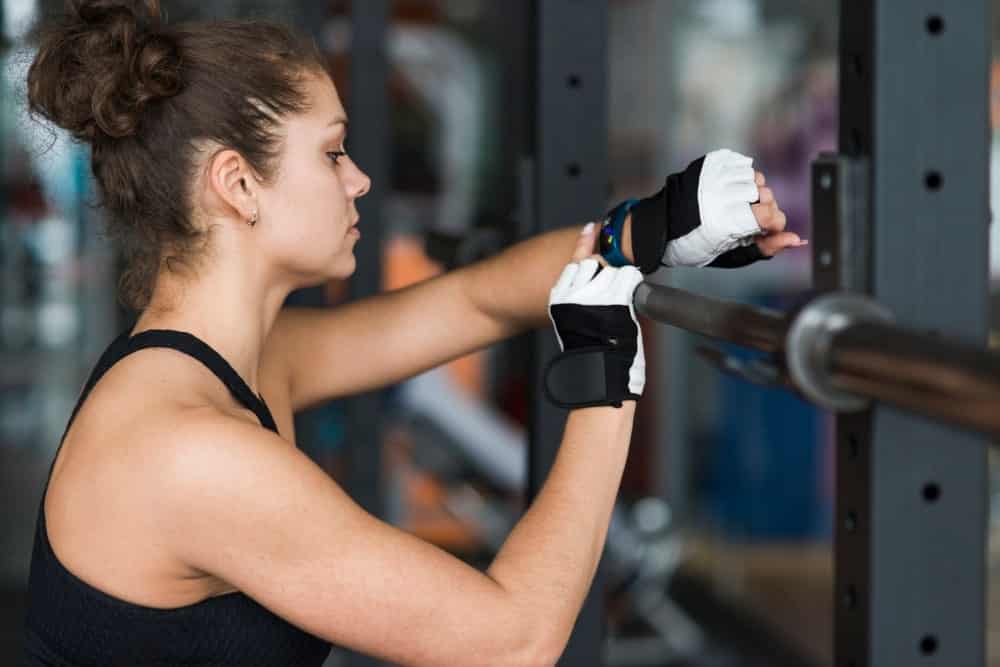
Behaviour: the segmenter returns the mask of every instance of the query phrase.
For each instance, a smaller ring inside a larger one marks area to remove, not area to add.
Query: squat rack
[[[763,375],[794,387],[815,403],[837,411],[834,661],[838,667],[886,667],[905,664],[984,665],[985,656],[985,534],[988,484],[984,436],[1000,436],[1000,359],[985,350],[988,315],[988,193],[990,4],[985,0],[949,4],[930,0],[869,0],[840,4],[840,152],[820,157],[813,165],[813,277],[818,296],[792,317],[647,284],[637,291],[636,307],[654,320],[775,355]],[[736,370],[761,378],[761,368]],[[930,422],[929,416],[966,429]]]
[[[986,0],[946,3],[935,0],[859,0],[840,4],[840,151],[814,164],[814,288],[828,294],[809,303],[794,319],[737,304],[726,304],[647,283],[637,293],[637,307],[651,318],[777,355],[774,380],[789,382],[822,406],[838,409],[835,547],[835,664],[839,667],[887,667],[906,664],[983,665],[985,657],[985,541],[987,482],[984,437],[901,411],[895,406],[998,435],[1000,362],[984,350],[988,317],[988,88],[990,5]],[[600,207],[600,187],[583,188],[580,177],[604,163],[579,161],[579,148],[565,138],[598,131],[603,88],[580,103],[581,90],[565,90],[569,74],[604,82],[606,36],[598,19],[606,3],[545,2],[539,9],[538,102],[538,210],[541,221],[586,219]],[[536,431],[547,435],[532,439],[532,462],[553,456],[560,420],[547,406],[538,405]],[[592,664],[600,651],[598,634],[577,632],[561,665]],[[563,20],[594,32],[564,40],[547,30],[550,12],[564,12]],[[573,63],[553,72],[552,62]],[[867,408],[866,396],[881,401]]]
[[[784,385],[820,405],[841,412],[860,412],[876,400],[1000,439],[1000,357],[972,344],[952,341],[893,325],[890,313],[868,298],[852,293],[830,294],[814,299],[792,316],[761,308],[710,298],[647,282],[638,287],[634,300],[638,312],[651,319],[717,340],[775,355],[773,361],[751,363],[749,368],[733,359],[720,359],[724,369],[753,379]]]
[[[840,6],[840,150],[814,164],[814,288],[822,294],[792,317],[645,283],[637,293],[637,308],[651,319],[773,354],[769,378],[792,385],[819,404],[841,410],[837,416],[834,655],[836,667],[894,667],[898,665],[983,665],[985,660],[986,437],[1000,434],[998,393],[1000,361],[985,352],[988,316],[988,223],[990,4],[987,0],[853,0]],[[511,2],[510,58],[531,92],[508,110],[513,142],[519,149],[519,213],[522,233],[534,233],[593,217],[606,206],[607,142],[580,139],[607,137],[607,3],[564,0]],[[529,459],[529,497],[536,492],[554,459],[566,414],[534,398]],[[560,665],[600,664],[603,618],[599,573]],[[386,11],[365,11],[368,3],[354,2],[354,11],[369,40],[384,33]],[[353,110],[359,147],[379,138],[386,128]],[[533,340],[536,387],[542,361],[554,353],[552,337],[541,331]],[[372,408],[359,407],[357,421],[367,421]],[[359,57],[384,58],[377,49],[367,49]],[[369,444],[359,460],[377,455]],[[385,77],[384,60],[378,60],[378,75]],[[948,420],[948,426],[917,414]],[[375,97],[357,107],[370,110]]]

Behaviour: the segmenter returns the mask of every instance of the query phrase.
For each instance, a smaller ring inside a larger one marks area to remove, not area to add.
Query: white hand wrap
[[[553,403],[566,408],[605,405],[621,406],[622,400],[635,400],[643,393],[645,379],[645,361],[641,332],[633,305],[634,292],[643,277],[639,270],[631,266],[618,268],[606,267],[600,270],[597,260],[590,258],[569,264],[550,293],[549,312],[561,351],[546,367],[544,390]],[[584,377],[600,377],[599,384],[584,382]]]
[[[722,254],[743,245],[748,245],[761,231],[750,207],[759,197],[751,158],[723,148],[706,155],[699,178],[697,194],[701,220],[699,226],[684,236],[668,242],[662,261],[667,266],[706,266]]]

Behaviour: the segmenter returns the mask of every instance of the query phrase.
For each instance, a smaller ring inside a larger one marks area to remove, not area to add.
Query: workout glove
[[[662,266],[712,266],[728,268],[741,267],[766,257],[752,241],[761,231],[749,205],[759,200],[751,158],[726,149],[712,152],[690,164],[685,171],[669,176],[663,189],[651,197],[641,200],[631,208],[632,222],[632,245],[636,264],[643,273],[650,273]]]
[[[634,266],[601,268],[595,259],[590,258],[567,265],[550,294],[549,312],[561,350],[547,365],[543,379],[545,395],[556,405],[567,409],[608,405],[621,407],[623,400],[636,400],[642,394],[645,380],[645,362],[641,334],[633,304],[634,291],[642,279],[642,274]]]

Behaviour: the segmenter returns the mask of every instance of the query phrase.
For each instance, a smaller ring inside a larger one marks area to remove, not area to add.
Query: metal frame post
[[[534,207],[535,233],[575,223],[583,223],[602,214],[607,204],[608,182],[607,163],[607,48],[608,2],[578,2],[571,0],[546,0],[533,3],[535,12],[535,130]],[[530,429],[528,488],[528,501],[536,494],[548,474],[562,440],[566,412],[548,404],[540,393],[542,365],[558,351],[553,333],[545,329],[535,335],[532,414]],[[603,663],[604,614],[602,577],[599,570],[559,664],[592,667]]]
[[[388,186],[389,166],[388,106],[387,81],[388,66],[385,44],[385,36],[389,14],[389,3],[385,0],[366,0],[352,3],[352,25],[350,115],[353,157],[378,186],[357,202],[360,215],[366,221],[363,238],[356,247],[357,268],[352,280],[351,289],[354,299],[369,296],[381,291],[382,255],[382,220],[383,194]],[[351,410],[351,494],[364,508],[377,516],[381,515],[381,501],[379,496],[380,438],[379,428],[381,399],[378,391],[353,398]]]
[[[906,327],[974,342],[985,341],[988,309],[988,82],[990,3],[986,0],[856,0],[841,2],[841,154],[870,161],[868,211],[872,256],[869,292]],[[898,665],[984,665],[985,553],[987,474],[984,439],[879,405],[868,412],[837,419],[837,518],[835,532],[835,664],[839,667],[894,667]],[[815,253],[836,253],[836,248],[815,247]]]
[[[357,268],[351,283],[352,297],[361,298],[378,293],[382,288],[382,238],[384,194],[389,186],[388,67],[386,35],[390,14],[390,3],[386,0],[366,0],[351,2],[352,32],[350,71],[350,126],[352,157],[368,174],[374,185],[370,192],[356,203],[363,221],[363,237],[356,247]],[[381,424],[382,392],[371,392],[350,399],[348,432],[350,457],[348,486],[351,496],[367,511],[375,516],[383,516],[383,501],[381,493],[382,435]],[[381,665],[382,661],[353,653],[347,662],[353,667]]]
[[[358,201],[358,211],[365,220],[364,237],[354,250],[358,265],[351,283],[351,297],[360,298],[377,294],[382,288],[382,216],[383,194],[388,184],[389,168],[388,94],[386,84],[388,72],[385,44],[386,25],[389,19],[389,3],[385,0],[367,0],[352,4],[351,71],[351,132],[354,158],[375,183],[382,183]],[[367,510],[378,517],[382,514],[379,490],[380,442],[379,424],[381,399],[377,391],[353,398],[351,410],[351,495]]]

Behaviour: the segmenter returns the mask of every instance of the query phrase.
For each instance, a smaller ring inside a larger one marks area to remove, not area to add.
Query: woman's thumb
[[[579,237],[572,256],[572,261],[579,262],[595,253],[595,243],[597,226],[592,221],[584,226]]]

